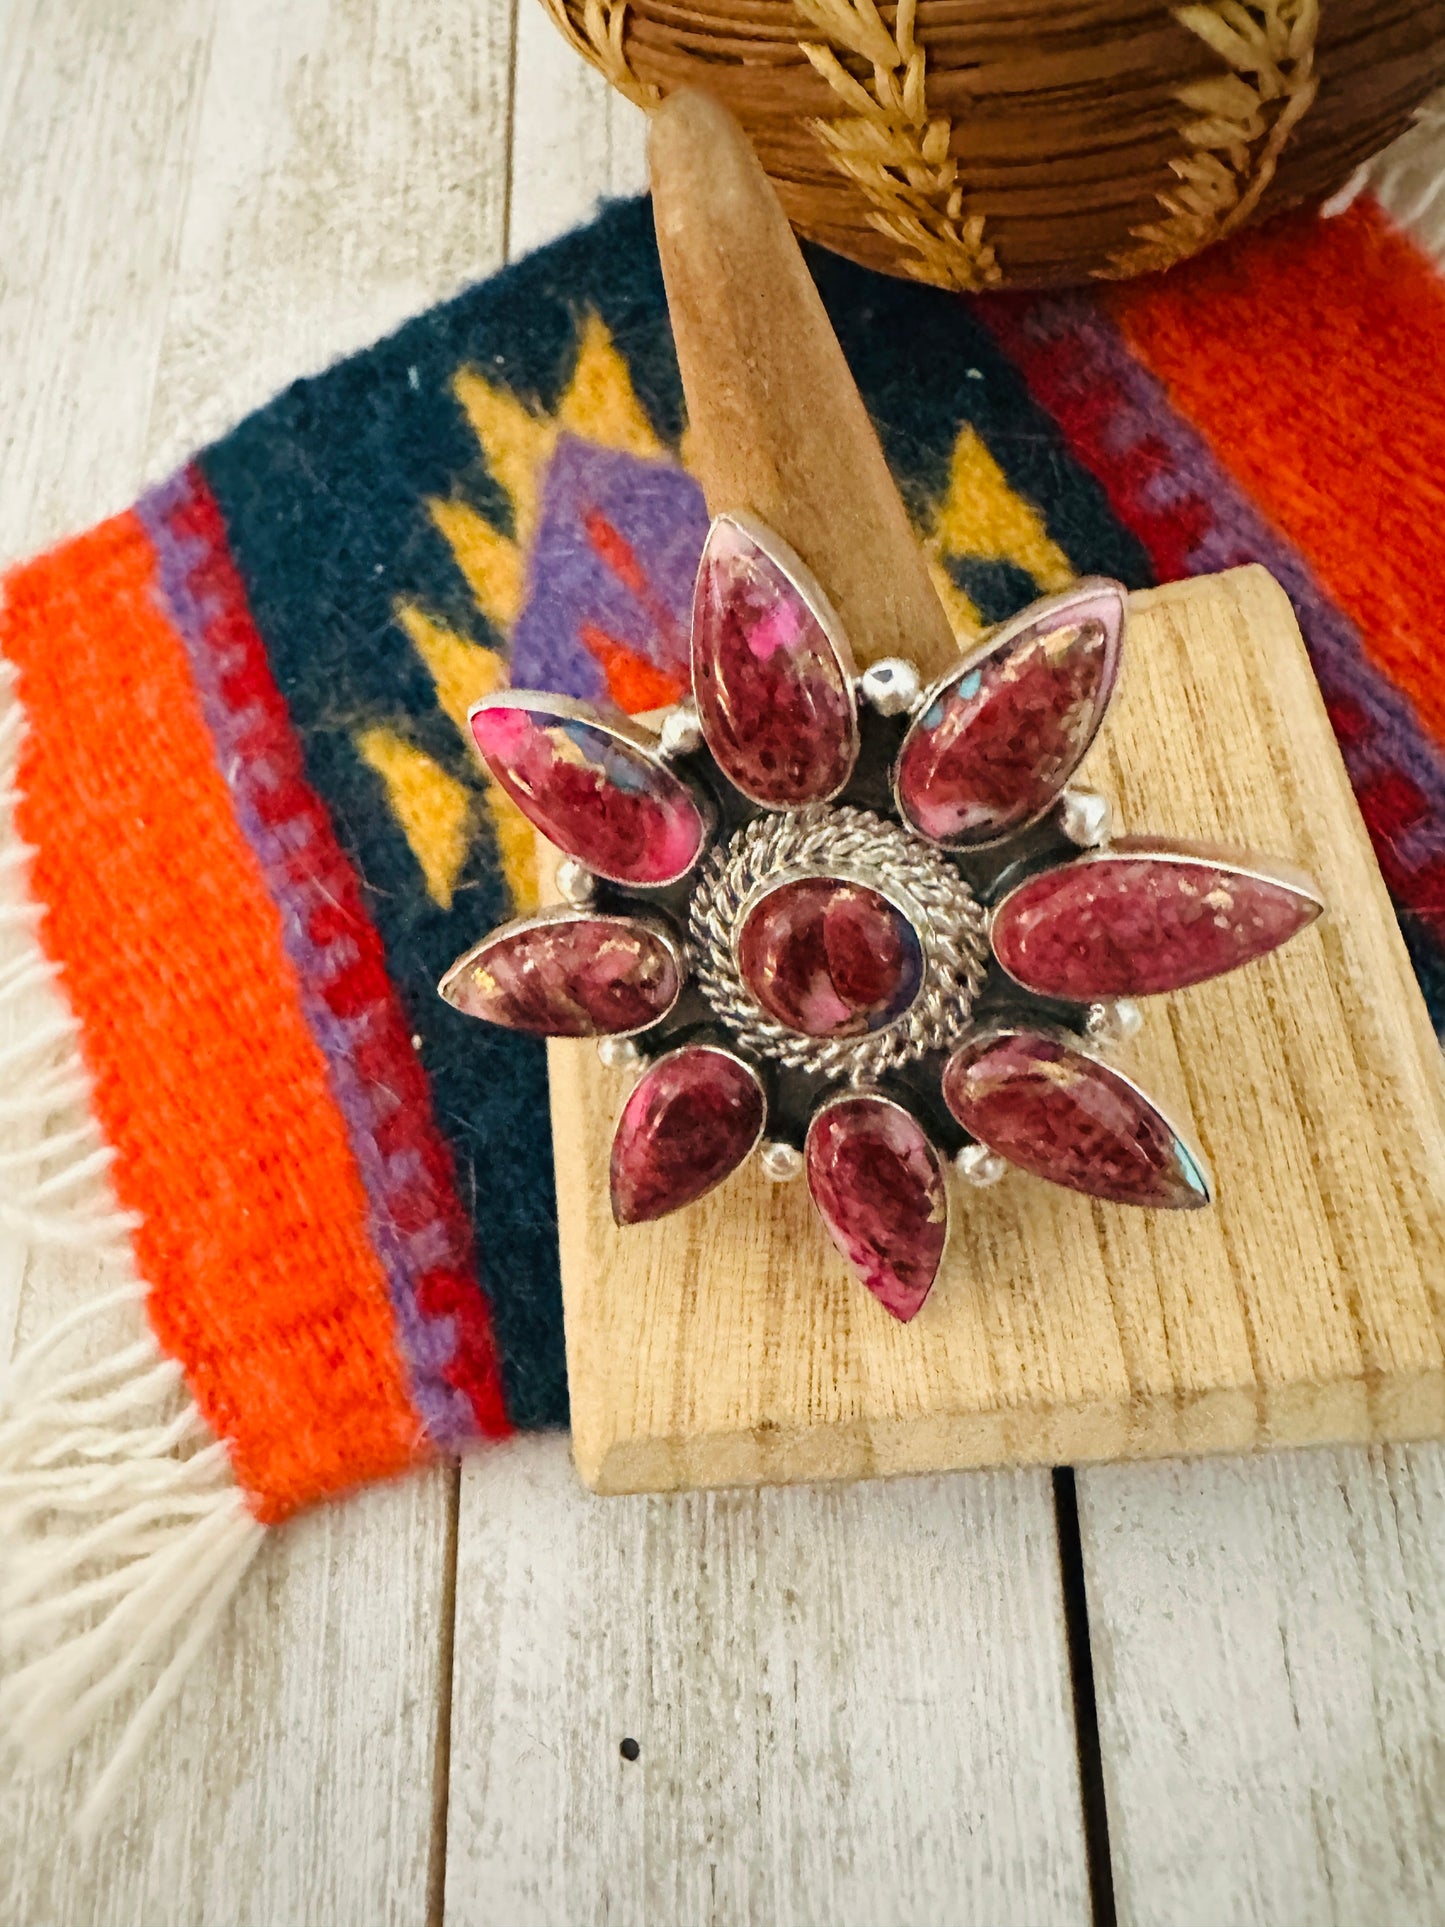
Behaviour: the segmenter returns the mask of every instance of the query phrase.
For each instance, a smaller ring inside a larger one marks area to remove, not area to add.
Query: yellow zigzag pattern
[[[1073,578],[1074,570],[1062,549],[1050,538],[1037,510],[1011,488],[998,464],[972,425],[963,425],[951,456],[948,487],[934,514],[932,528],[925,542],[931,575],[956,634],[963,643],[978,637],[986,627],[973,603],[954,583],[945,565],[949,558],[1011,562],[1028,573],[1043,592],[1061,589]]]
[[[563,431],[649,461],[671,459],[637,398],[628,366],[601,319],[593,313],[582,322],[574,371],[553,415],[541,415],[473,369],[459,371],[452,387],[486,457],[488,469],[510,504],[511,531],[503,531],[461,499],[430,499],[426,509],[449,546],[482,616],[502,638],[508,638],[525,603],[528,567],[547,466]],[[477,796],[488,814],[515,909],[524,915],[538,905],[538,884],[533,832],[519,810],[479,766],[471,789],[391,728],[379,725],[358,732],[357,749],[380,778],[433,901],[449,909],[473,829]],[[1007,561],[1026,571],[1043,591],[1064,587],[1075,573],[1033,506],[1015,493],[975,429],[965,424],[953,449],[948,486],[923,539],[933,580],[960,642],[966,645],[985,628],[978,611],[947,572],[950,558]],[[397,620],[434,682],[437,704],[471,747],[465,719],[470,706],[507,681],[504,655],[467,637],[414,602],[403,599],[396,606]]]
[[[467,855],[472,801],[471,792],[426,754],[382,725],[362,730],[355,739],[359,753],[385,784],[389,804],[421,868],[430,896],[445,910],[451,907],[455,880]]]
[[[461,370],[452,388],[484,451],[490,473],[511,504],[511,533],[500,530],[464,500],[433,498],[427,511],[449,546],[481,614],[498,634],[508,638],[525,603],[527,563],[537,526],[543,480],[560,432],[565,432],[648,459],[668,457],[634,391],[628,366],[599,317],[590,314],[582,325],[573,374],[553,416],[540,416],[471,368]],[[468,848],[472,794],[424,752],[382,726],[358,733],[357,748],[384,783],[389,803],[434,901],[449,909]],[[504,655],[465,636],[412,601],[398,601],[396,618],[433,679],[439,705],[471,748],[465,720],[470,707],[507,680]],[[508,796],[477,766],[474,779],[490,818],[503,871],[517,912],[526,914],[539,904],[534,833]]]
[[[506,682],[506,664],[498,652],[477,644],[407,603],[398,610],[399,619],[432,677],[440,706],[464,738],[467,734],[467,713],[472,706]],[[533,829],[508,795],[492,780],[483,776],[485,801],[492,820],[500,858],[516,909],[523,915],[537,909],[539,901],[536,855]],[[448,902],[455,873],[448,883]]]

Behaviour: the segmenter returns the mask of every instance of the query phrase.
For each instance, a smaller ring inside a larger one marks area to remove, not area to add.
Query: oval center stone
[[[744,921],[738,940],[738,965],[744,981],[768,1015],[789,1029],[817,1038],[857,1037],[882,1029],[905,1013],[920,992],[924,971],[923,943],[910,920],[880,893],[861,884],[821,875],[780,883],[759,900]]]

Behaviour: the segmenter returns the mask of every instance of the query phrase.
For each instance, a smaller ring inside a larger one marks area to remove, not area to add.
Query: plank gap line
[[[444,1927],[450,1791],[451,1733],[459,1541],[461,1466],[458,1459],[449,1464],[446,1500],[446,1536],[443,1556],[438,1659],[438,1680],[433,1759],[433,1798],[426,1895],[426,1927]]]
[[[512,261],[513,203],[516,173],[517,102],[519,53],[518,0],[513,0],[509,12],[507,55],[508,74],[504,126],[501,195],[501,245],[503,262],[508,264]]]
[[[1087,1873],[1094,1927],[1117,1927],[1117,1910],[1113,1884],[1106,1791],[1098,1719],[1085,1575],[1074,1472],[1071,1466],[1054,1467],[1052,1477],[1059,1565],[1078,1763]]]

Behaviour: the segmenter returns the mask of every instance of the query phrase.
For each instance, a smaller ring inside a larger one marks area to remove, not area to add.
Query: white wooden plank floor
[[[562,1440],[510,1450],[465,1474],[458,1578],[446,1913],[460,1927],[588,1922],[740,1922],[909,1927],[927,1922],[1070,1923],[1089,1919],[1053,1519],[1047,1473],[1005,1473],[857,1486],[598,1501],[578,1485]],[[624,1736],[641,1748],[633,1763],[618,1752]]]
[[[1131,1927],[1233,1927],[1233,1923],[1369,1923],[1369,1927],[1436,1927],[1445,1916],[1445,1691],[1445,1448],[1429,1446],[1282,1453],[1271,1458],[1098,1468],[1078,1477],[1118,1918]]]
[[[958,1923],[1188,1922],[1405,1924],[1445,1918],[1440,1812],[1445,1451],[1434,1448],[1081,1472],[1076,1547],[1066,1505],[1063,1565],[1048,1476],[997,1472],[858,1488],[598,1502],[580,1491],[560,1440],[543,1438],[385,1489],[295,1523],[264,1553],[225,1636],[198,1669],[110,1825],[84,1850],[65,1835],[66,1815],[107,1734],[58,1782],[15,1777],[0,1792],[0,1923],[2,1927],[358,1923]],[[108,511],[287,380],[349,350],[642,181],[640,119],[574,59],[530,0],[431,0],[133,0],[0,0],[0,559],[17,556]],[[86,1287],[72,1266],[32,1265],[19,1321],[32,1330]],[[1078,1649],[1078,1720],[1064,1599],[1077,1648],[1086,1594],[1093,1663]]]

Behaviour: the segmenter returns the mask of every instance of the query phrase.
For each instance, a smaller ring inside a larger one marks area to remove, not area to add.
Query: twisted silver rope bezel
[[[990,955],[985,912],[964,879],[938,849],[883,817],[864,809],[813,804],[792,812],[769,813],[755,818],[709,856],[689,906],[689,941],[696,982],[720,1021],[733,1033],[740,1049],[775,1059],[790,1068],[855,1083],[866,1082],[956,1042],[967,1029]],[[842,872],[902,901],[911,913],[922,948],[925,968],[918,997],[891,1025],[859,1039],[810,1038],[777,1022],[762,1009],[740,975],[735,949],[743,908],[764,883],[781,882],[786,875],[835,875]]]

